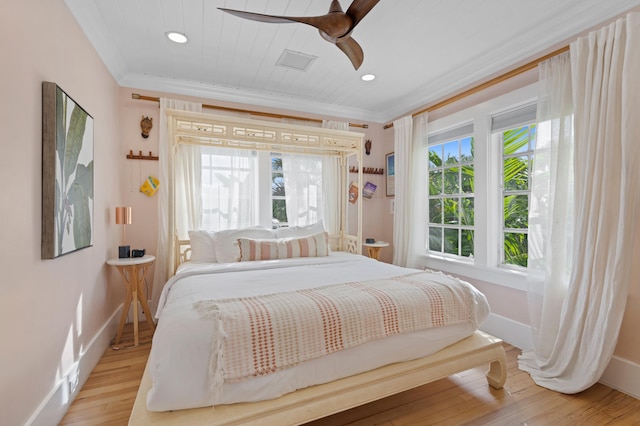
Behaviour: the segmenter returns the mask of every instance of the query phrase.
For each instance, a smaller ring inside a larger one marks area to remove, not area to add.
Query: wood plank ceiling
[[[637,0],[381,0],[351,34],[363,47],[365,58],[361,68],[356,72],[346,56],[334,46],[323,40],[314,28],[301,24],[268,24],[245,20],[221,12],[216,8],[223,7],[275,15],[308,16],[326,14],[330,0],[65,0],[87,37],[121,86],[245,103],[383,123],[557,47],[585,31],[640,4]],[[275,65],[285,49],[318,57],[305,72]],[[186,33],[190,41],[182,45],[172,43],[164,36],[168,30]],[[368,84],[359,78],[367,72],[378,77]],[[342,6],[345,11],[351,3],[342,0]]]

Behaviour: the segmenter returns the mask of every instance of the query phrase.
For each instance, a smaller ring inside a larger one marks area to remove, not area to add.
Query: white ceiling
[[[364,49],[364,63],[358,71],[354,70],[347,57],[335,46],[323,40],[314,28],[301,24],[269,24],[246,20],[218,11],[217,6],[265,14],[299,16],[323,15],[329,10],[329,0],[65,0],[78,22],[120,86],[157,91],[383,123],[391,120],[522,62],[574,37],[578,34],[640,4],[637,0],[381,0],[356,28],[352,35]],[[284,49],[316,56],[317,60],[304,72],[275,65]],[[176,45],[165,38],[166,31],[181,31],[189,37],[188,44]],[[359,80],[363,73],[376,73],[377,79],[368,83]],[[342,0],[345,12],[351,2]]]

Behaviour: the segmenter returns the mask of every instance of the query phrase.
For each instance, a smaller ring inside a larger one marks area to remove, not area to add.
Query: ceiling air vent
[[[308,55],[303,53],[292,51],[285,49],[281,55],[275,65],[277,65],[302,71],[306,71],[313,62],[317,57],[312,55]]]

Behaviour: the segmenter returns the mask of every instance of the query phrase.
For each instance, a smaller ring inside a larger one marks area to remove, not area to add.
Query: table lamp
[[[116,207],[115,210],[116,220],[116,224],[123,225],[122,238],[122,245],[119,246],[118,250],[119,258],[126,258],[130,257],[130,246],[125,244],[125,231],[126,225],[131,225],[131,207]]]

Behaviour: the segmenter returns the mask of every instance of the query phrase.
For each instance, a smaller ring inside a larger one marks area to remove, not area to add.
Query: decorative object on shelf
[[[356,182],[352,182],[350,185],[349,190],[349,202],[354,205],[357,201],[359,193],[358,192],[358,186]]]
[[[150,197],[152,197],[155,193],[160,184],[159,180],[153,176],[149,176],[145,181],[140,188],[140,192],[141,192]]]
[[[386,155],[386,196],[391,197],[395,196],[395,177],[394,156],[393,152]]]
[[[130,257],[130,245],[125,245],[126,239],[126,225],[130,225],[132,222],[132,211],[131,207],[115,207],[115,221],[117,225],[122,225],[122,237],[121,244],[118,249],[119,258],[126,258]]]
[[[366,155],[370,155],[372,145],[372,141],[369,139],[367,139],[364,146],[365,146],[365,153]]]
[[[381,175],[384,173],[384,169],[382,168],[363,167],[361,171],[365,174],[376,174]],[[350,173],[358,173],[358,169],[356,166],[352,166],[348,169]]]
[[[141,150],[138,155],[134,155],[132,150],[130,150],[129,154],[127,154],[126,158],[129,159],[149,160],[153,160],[158,161],[159,157],[157,156],[153,156],[151,151],[149,151],[149,155],[147,156],[143,155]]]
[[[41,259],[51,259],[93,245],[93,211],[94,207],[93,160],[94,151],[93,132],[93,118],[58,86],[51,82],[42,82],[42,226]]]
[[[377,188],[377,185],[374,184],[370,182],[366,182],[363,189],[362,194],[364,198],[371,199]]]
[[[149,133],[153,126],[152,119],[152,118],[143,115],[140,123],[141,129],[141,136],[145,139],[149,137]]]

